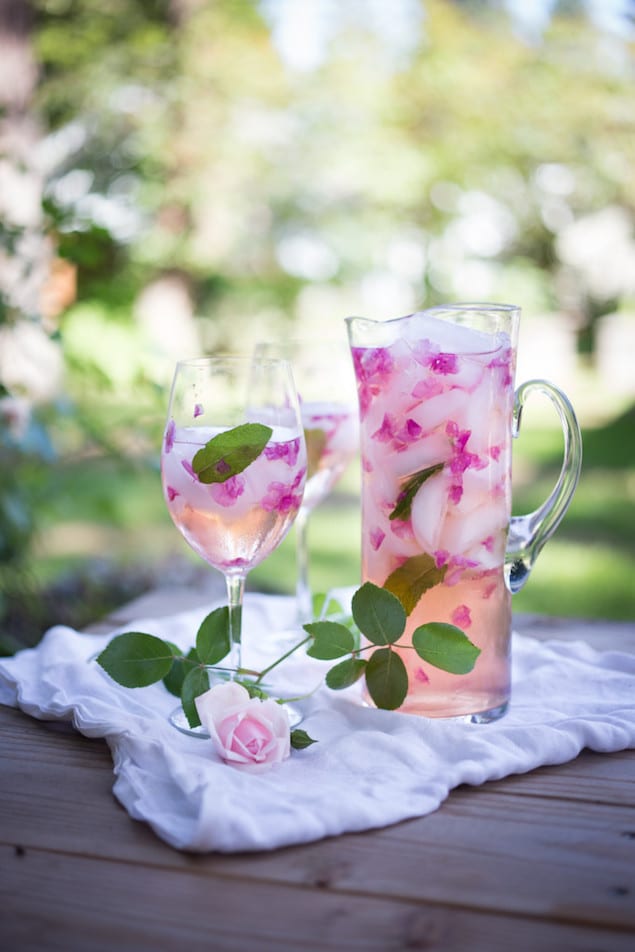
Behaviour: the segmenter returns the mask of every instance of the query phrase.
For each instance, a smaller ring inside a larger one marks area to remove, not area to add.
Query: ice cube
[[[443,471],[429,478],[418,491],[412,503],[411,512],[412,527],[416,539],[422,550],[431,554],[438,549],[447,547],[440,544],[448,508],[449,476]]]

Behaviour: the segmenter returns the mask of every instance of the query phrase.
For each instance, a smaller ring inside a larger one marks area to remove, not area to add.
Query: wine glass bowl
[[[306,451],[296,391],[289,363],[283,360],[228,356],[197,358],[176,364],[161,455],[162,486],[168,511],[173,522],[193,551],[225,576],[228,598],[231,649],[226,667],[239,671],[241,667],[241,610],[246,575],[278,546],[291,526],[300,508],[306,476]]]
[[[299,622],[306,622],[312,618],[312,596],[309,581],[308,558],[308,523],[310,515],[331,492],[358,451],[359,441],[358,406],[354,374],[347,342],[338,340],[298,338],[279,342],[260,342],[256,348],[255,355],[288,359],[291,363],[298,392],[302,422],[307,451],[307,478],[303,499],[295,522],[297,575],[296,594]]]

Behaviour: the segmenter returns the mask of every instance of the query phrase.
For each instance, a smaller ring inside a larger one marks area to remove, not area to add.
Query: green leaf
[[[181,656],[175,657],[171,668],[167,675],[163,678],[163,682],[167,690],[175,696],[180,698],[183,681],[187,673],[191,670],[192,666],[200,663],[196,650],[192,648],[185,657]],[[175,648],[175,655],[180,655],[179,649]]]
[[[365,637],[374,644],[385,645],[394,643],[402,636],[406,623],[406,614],[403,606],[397,597],[385,588],[381,588],[370,582],[365,582],[355,593],[352,600],[352,611],[355,622]]]
[[[355,649],[355,642],[352,634],[345,626],[337,622],[321,621],[303,625],[304,630],[313,636],[314,640],[311,646],[307,651],[308,656],[321,660],[330,660],[338,658],[350,653]]]
[[[181,694],[182,706],[190,727],[192,728],[200,726],[201,722],[194,702],[195,698],[204,693],[209,689],[209,676],[207,671],[201,667],[194,667],[186,676],[183,682]]]
[[[325,619],[331,615],[338,616],[343,616],[346,614],[342,605],[337,599],[327,593],[315,593],[312,598],[312,613],[314,618]]]
[[[256,698],[262,700],[270,699],[270,694],[258,684],[253,681],[237,677],[234,678],[234,682],[244,687],[247,691],[250,698]]]
[[[408,676],[404,663],[399,655],[390,648],[380,648],[374,652],[368,660],[366,671],[366,686],[373,701],[378,708],[389,710],[393,710],[401,706],[407,694],[408,688]]]
[[[209,613],[199,627],[196,638],[196,648],[198,656],[202,664],[213,665],[224,659],[231,649],[229,622],[229,610],[227,606],[222,606]]]
[[[351,658],[342,662],[330,669],[326,676],[326,685],[333,690],[342,690],[354,684],[364,673],[368,663],[362,659]]]
[[[130,688],[147,686],[160,680],[168,674],[173,662],[173,653],[170,645],[156,636],[139,632],[127,632],[113,638],[97,658],[97,662],[113,680],[126,687]]]
[[[246,469],[263,451],[273,432],[272,428],[259,423],[245,423],[216,435],[193,456],[192,466],[200,481],[206,484],[221,483]]]
[[[306,748],[317,742],[309,736],[307,732],[301,729],[296,729],[290,732],[290,740],[292,748],[299,750],[301,750]]]
[[[408,615],[413,611],[422,595],[430,588],[442,582],[447,570],[447,566],[438,568],[433,557],[426,552],[408,559],[390,574],[383,587],[394,594],[400,601]]]
[[[454,674],[467,674],[473,669],[481,650],[472,643],[461,629],[449,624],[435,622],[420,626],[413,633],[412,642],[417,654],[424,660],[438,668]]]
[[[396,504],[389,516],[390,520],[405,520],[410,519],[412,503],[418,491],[425,482],[432,476],[441,471],[444,467],[444,463],[439,463],[418,472],[408,478],[399,494]]]

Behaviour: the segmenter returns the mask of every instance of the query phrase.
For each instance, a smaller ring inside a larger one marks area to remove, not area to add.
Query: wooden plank
[[[170,870],[99,861],[29,849],[20,853],[8,847],[0,847],[0,868],[5,870],[0,895],[3,911],[0,926],[0,947],[21,952],[60,950],[74,952],[172,952],[176,948],[222,952],[292,950],[353,952],[425,949],[434,952],[536,952],[558,952],[574,948],[580,952],[631,952],[633,936],[624,930],[604,930],[567,923],[555,924],[477,912],[462,907],[460,893],[454,893],[454,901],[438,905],[417,898],[411,902],[355,894],[334,894],[328,887],[313,890],[245,880],[240,885],[213,875],[202,877],[194,870]]]
[[[3,809],[0,813],[0,842],[30,848],[34,847],[175,868],[189,868],[194,862],[199,874],[316,887],[414,901],[443,902],[458,894],[463,905],[483,910],[499,909],[511,914],[635,928],[635,808],[578,801],[574,807],[566,799],[519,796],[490,790],[492,785],[457,789],[436,813],[381,830],[329,839],[313,845],[254,855],[192,857],[167,848],[141,824],[132,822],[112,798],[104,743],[47,732],[45,725],[22,718],[32,738],[19,744],[2,732],[0,746]],[[4,721],[15,722],[19,712],[1,711]]]

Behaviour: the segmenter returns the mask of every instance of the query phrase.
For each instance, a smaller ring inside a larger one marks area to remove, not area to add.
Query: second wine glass
[[[303,623],[313,618],[312,594],[309,578],[308,539],[308,524],[311,513],[330,493],[358,451],[359,445],[358,413],[355,380],[348,346],[344,341],[324,339],[296,338],[280,342],[262,341],[256,347],[255,356],[288,359],[291,363],[298,393],[302,422],[307,450],[307,480],[303,499],[295,522],[297,574],[296,593],[298,622]]]

